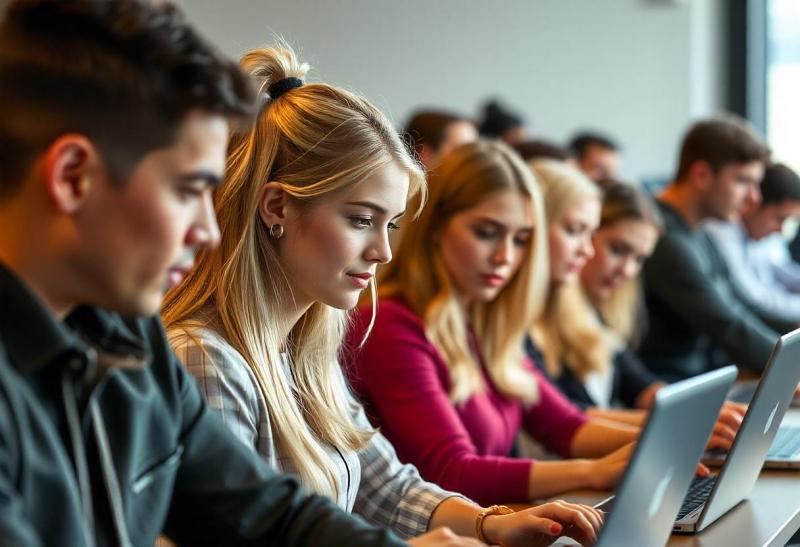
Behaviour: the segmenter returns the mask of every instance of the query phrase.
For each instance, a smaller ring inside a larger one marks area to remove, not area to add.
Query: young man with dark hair
[[[598,133],[590,132],[583,132],[574,136],[570,142],[568,148],[578,168],[582,171],[592,180],[597,181],[618,176],[620,159],[619,154],[619,146],[611,139]]]
[[[761,316],[795,325],[800,324],[800,266],[791,259],[786,240],[782,233],[785,221],[800,217],[800,177],[788,167],[781,163],[767,167],[761,186],[762,200],[760,204],[753,204],[743,211],[739,222],[708,221],[705,226],[725,262],[737,294]]]
[[[778,335],[738,299],[730,283],[726,267],[705,231],[699,228],[705,219],[736,220],[743,210],[760,202],[759,186],[768,156],[768,149],[744,121],[733,117],[724,117],[697,122],[684,138],[675,180],[659,196],[658,204],[664,218],[665,228],[650,259],[645,264],[643,274],[646,303],[649,316],[649,328],[639,349],[640,356],[654,372],[670,382],[710,370],[730,361],[756,371],[764,366]]]
[[[164,289],[190,269],[194,253],[217,244],[220,238],[211,202],[211,191],[223,175],[229,120],[249,115],[256,102],[245,75],[201,40],[173,6],[133,0],[19,0],[12,2],[0,27],[0,348],[0,544],[19,546],[152,545],[161,531],[181,545],[402,545],[400,541],[345,514],[324,498],[304,495],[295,479],[274,473],[254,452],[232,436],[216,414],[207,408],[194,382],[171,353],[157,314]]]

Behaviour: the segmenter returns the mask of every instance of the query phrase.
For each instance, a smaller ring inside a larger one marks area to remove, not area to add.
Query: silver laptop
[[[718,476],[694,480],[674,527],[674,531],[691,533],[702,530],[743,500],[748,496],[757,479],[771,445],[776,437],[782,419],[791,401],[800,375],[800,328],[781,337],[774,348],[735,440]],[[784,467],[789,467],[788,458],[784,458]]]
[[[596,547],[637,547],[666,544],[676,515],[694,474],[698,462],[716,421],[720,407],[737,374],[736,368],[731,366],[664,387],[658,391],[651,411],[616,496],[607,499],[597,506],[608,513]]]

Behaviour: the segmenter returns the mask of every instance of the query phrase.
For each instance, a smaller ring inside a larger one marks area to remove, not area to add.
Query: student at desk
[[[535,178],[519,156],[505,144],[481,141],[454,149],[430,175],[430,197],[419,220],[409,225],[396,257],[385,272],[374,326],[365,340],[373,314],[370,306],[361,307],[344,353],[352,382],[373,420],[395,446],[401,459],[416,464],[425,478],[484,503],[524,502],[578,488],[612,488],[625,469],[638,428],[593,421],[572,405],[536,369],[523,352],[524,335],[540,311],[547,282],[547,244],[542,199]],[[519,430],[524,429],[555,452],[573,459],[564,461],[536,461],[506,457]]]
[[[533,164],[534,172],[542,185],[549,226],[550,280],[545,311],[535,324],[527,344],[528,353],[554,383],[575,403],[585,408],[590,415],[640,425],[645,417],[644,410],[651,408],[655,394],[664,384],[644,366],[632,350],[642,326],[640,290],[638,275],[642,265],[653,249],[662,228],[660,216],[652,200],[633,186],[607,179],[596,185],[574,170],[558,162],[540,161]],[[716,427],[712,446],[727,448],[733,440],[745,410],[741,405],[727,404]]]

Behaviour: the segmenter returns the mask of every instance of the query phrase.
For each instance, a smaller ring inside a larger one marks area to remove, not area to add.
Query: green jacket
[[[377,530],[343,512],[325,498],[303,495],[296,479],[275,473],[252,451],[230,434],[227,428],[206,405],[196,385],[170,351],[159,319],[123,320],[118,316],[93,307],[80,307],[60,323],[18,279],[0,264],[0,545],[29,546],[152,545],[161,531],[181,545],[273,545],[278,546],[405,545],[388,532]]]

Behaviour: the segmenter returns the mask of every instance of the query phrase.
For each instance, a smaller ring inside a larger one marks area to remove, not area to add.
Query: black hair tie
[[[302,86],[304,82],[300,79],[295,77],[288,77],[271,84],[268,88],[268,92],[271,99],[275,100],[285,93],[291,90]]]

